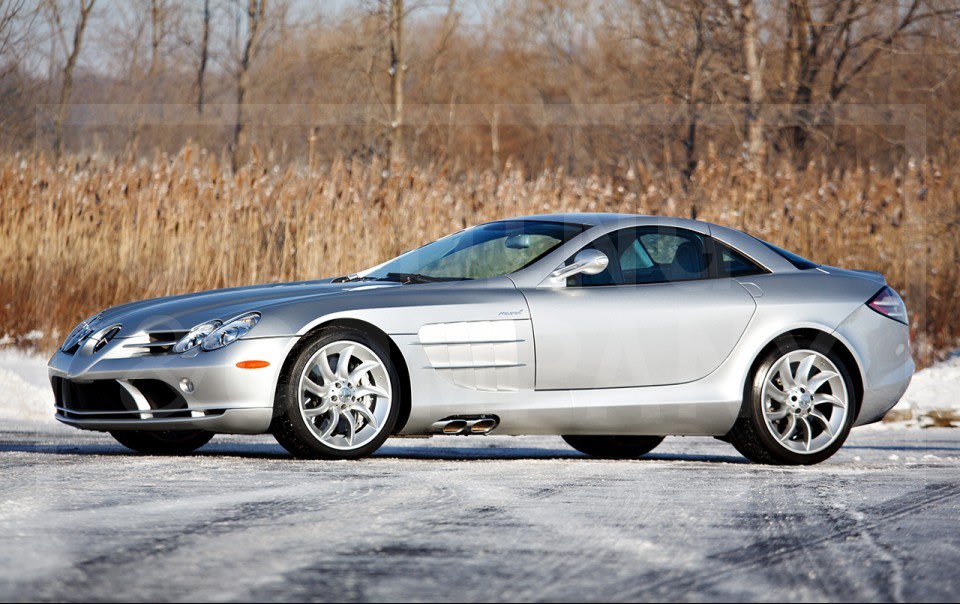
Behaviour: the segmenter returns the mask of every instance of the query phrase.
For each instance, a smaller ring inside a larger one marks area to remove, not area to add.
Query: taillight
[[[891,288],[887,286],[882,289],[867,302],[868,306],[875,311],[887,317],[904,324],[908,324],[907,311],[904,303],[898,294]]]

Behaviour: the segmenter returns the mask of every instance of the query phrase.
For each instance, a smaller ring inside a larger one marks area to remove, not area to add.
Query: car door
[[[534,328],[537,389],[586,389],[649,386],[683,383],[700,379],[716,369],[732,351],[752,317],[756,307],[753,297],[733,279],[720,277],[710,261],[712,243],[707,235],[690,230],[666,227],[632,227],[601,236],[586,247],[600,250],[611,260],[607,269],[596,275],[580,275],[569,280],[564,288],[525,288]]]

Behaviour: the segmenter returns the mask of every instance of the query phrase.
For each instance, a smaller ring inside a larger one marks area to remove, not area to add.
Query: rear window
[[[791,252],[755,237],[759,241],[768,248],[785,259],[798,269],[803,270],[807,270],[817,268],[819,265],[811,261]]]

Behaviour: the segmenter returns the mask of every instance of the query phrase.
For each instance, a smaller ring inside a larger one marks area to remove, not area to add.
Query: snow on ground
[[[8,348],[0,348],[0,421],[21,420],[52,420],[54,397],[48,380],[46,366],[47,358],[36,354]]]
[[[960,350],[952,354],[947,360],[917,372],[904,396],[880,427],[901,427],[960,426]],[[0,420],[52,420],[53,395],[48,380],[46,367],[47,357],[11,348],[0,348]]]
[[[898,404],[887,416],[882,426],[901,425],[927,427],[938,426],[947,427],[951,426],[960,427],[960,350],[954,352],[944,361],[915,373],[908,389]]]

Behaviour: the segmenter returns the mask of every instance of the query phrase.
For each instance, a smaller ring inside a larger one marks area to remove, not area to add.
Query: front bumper
[[[909,340],[909,328],[905,325],[883,316],[864,305],[853,313],[839,326],[834,334],[844,340],[853,351],[860,366],[864,389],[862,401],[855,425],[863,425],[878,421],[898,402],[908,387],[915,369],[915,365],[911,355]]]
[[[200,429],[214,432],[256,434],[267,432],[272,418],[277,383],[284,360],[298,338],[288,337],[242,339],[222,349],[210,352],[191,351],[183,354],[150,354],[129,346],[131,339],[115,338],[103,349],[91,355],[56,353],[49,362],[48,369],[56,400],[56,420],[78,428],[93,430],[149,430]],[[246,360],[265,360],[270,366],[258,369],[239,369],[235,363]]]

